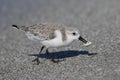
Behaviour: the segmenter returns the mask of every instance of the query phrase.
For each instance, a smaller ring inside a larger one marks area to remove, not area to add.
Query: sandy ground
[[[0,0],[0,80],[120,80],[120,0]],[[92,45],[88,47],[84,47],[80,41],[76,41],[71,45],[67,47],[58,48],[52,49],[50,49],[51,55],[51,57],[46,56],[46,54],[42,53],[43,54],[39,55],[41,61],[40,65],[36,65],[31,61],[36,57],[34,56],[28,56],[31,54],[37,54],[42,45],[39,44],[39,42],[33,42],[27,39],[27,37],[22,32],[12,28],[11,25],[14,24],[29,26],[40,22],[45,22],[60,23],[64,24],[68,26],[76,27],[81,30],[81,35],[85,37],[87,39],[93,42],[93,44]],[[61,62],[58,64],[51,62],[51,58],[62,59],[66,59],[65,61]],[[88,55],[90,54],[94,54],[95,55]]]

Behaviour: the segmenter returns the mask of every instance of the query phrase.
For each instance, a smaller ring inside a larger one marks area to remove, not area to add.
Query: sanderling
[[[72,27],[68,27],[62,24],[45,23],[44,23],[39,23],[41,24],[36,24],[28,27],[26,26],[22,26],[12,25],[12,26],[25,32],[25,33],[30,40],[37,41],[41,41],[39,42],[43,45],[42,46],[39,53],[40,54],[45,47],[46,49],[46,53],[49,54],[49,53],[48,49],[52,47],[53,48],[64,46],[66,46],[73,42],[75,40],[79,40],[83,42],[85,47],[86,46],[87,46],[91,44],[91,42],[86,40],[80,35],[80,31],[76,28]],[[39,59],[38,57],[32,61],[37,61],[38,65],[39,63]]]

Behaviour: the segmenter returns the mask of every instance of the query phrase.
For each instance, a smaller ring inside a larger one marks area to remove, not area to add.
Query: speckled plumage
[[[61,24],[45,23],[39,23],[41,24],[36,24],[26,28],[28,29],[24,31],[29,32],[35,35],[35,36],[39,36],[41,39],[50,40],[48,39],[53,39],[55,37],[54,32],[56,30],[60,30],[61,31],[63,36],[62,39],[63,41],[66,40],[66,36],[65,31],[67,27],[65,25]]]
[[[38,23],[40,24],[35,24],[31,26],[22,26],[12,25],[18,29],[20,29],[26,32],[27,34],[27,32],[34,35],[35,36],[39,37],[40,38],[42,39],[40,40],[49,40],[55,38],[55,36],[54,32],[57,30],[59,30],[61,32],[62,36],[62,40],[65,41],[67,37],[66,36],[66,32],[67,30],[72,31],[78,31],[78,32],[80,31],[76,28],[70,27],[68,27],[62,24],[52,23]]]

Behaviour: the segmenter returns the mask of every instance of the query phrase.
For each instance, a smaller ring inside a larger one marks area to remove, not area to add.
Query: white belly
[[[41,43],[47,47],[59,47],[64,45],[61,39],[60,39],[54,38],[56,39],[42,41]]]
[[[70,44],[71,42],[72,44],[72,41],[66,40],[67,41],[62,41],[62,39],[57,37],[58,38],[55,38],[51,40],[41,41],[41,45],[42,44],[49,48],[50,47],[57,47],[66,46]]]
[[[56,37],[54,39],[42,41],[41,43],[47,47],[57,47],[64,46],[65,45],[63,41],[62,40],[62,35],[60,31],[58,30],[56,30],[55,33]]]

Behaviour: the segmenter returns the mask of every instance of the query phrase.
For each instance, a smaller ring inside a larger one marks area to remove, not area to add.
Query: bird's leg
[[[56,60],[53,58],[50,60],[55,63],[59,63],[61,61],[58,59]],[[48,48],[46,50],[47,57],[48,55],[50,57],[49,53],[50,55]]]
[[[49,55],[50,54],[48,48],[46,50],[46,54]]]
[[[52,59],[50,60],[54,63],[56,63],[59,64],[57,63],[67,60],[65,59],[60,59],[54,60],[56,59]]]
[[[55,59],[55,54],[54,57],[52,57],[51,61],[54,63],[58,63],[66,60],[64,59]],[[50,54],[48,48],[46,49],[46,53],[50,58]]]
[[[38,66],[40,62],[39,59],[39,57],[37,55],[37,59],[36,57],[32,62],[35,62],[36,60]],[[45,47],[46,46],[42,46],[42,47],[39,52],[40,55],[41,53]]]
[[[54,63],[58,63],[57,64],[60,62],[59,59],[55,60],[55,59],[50,60]]]

